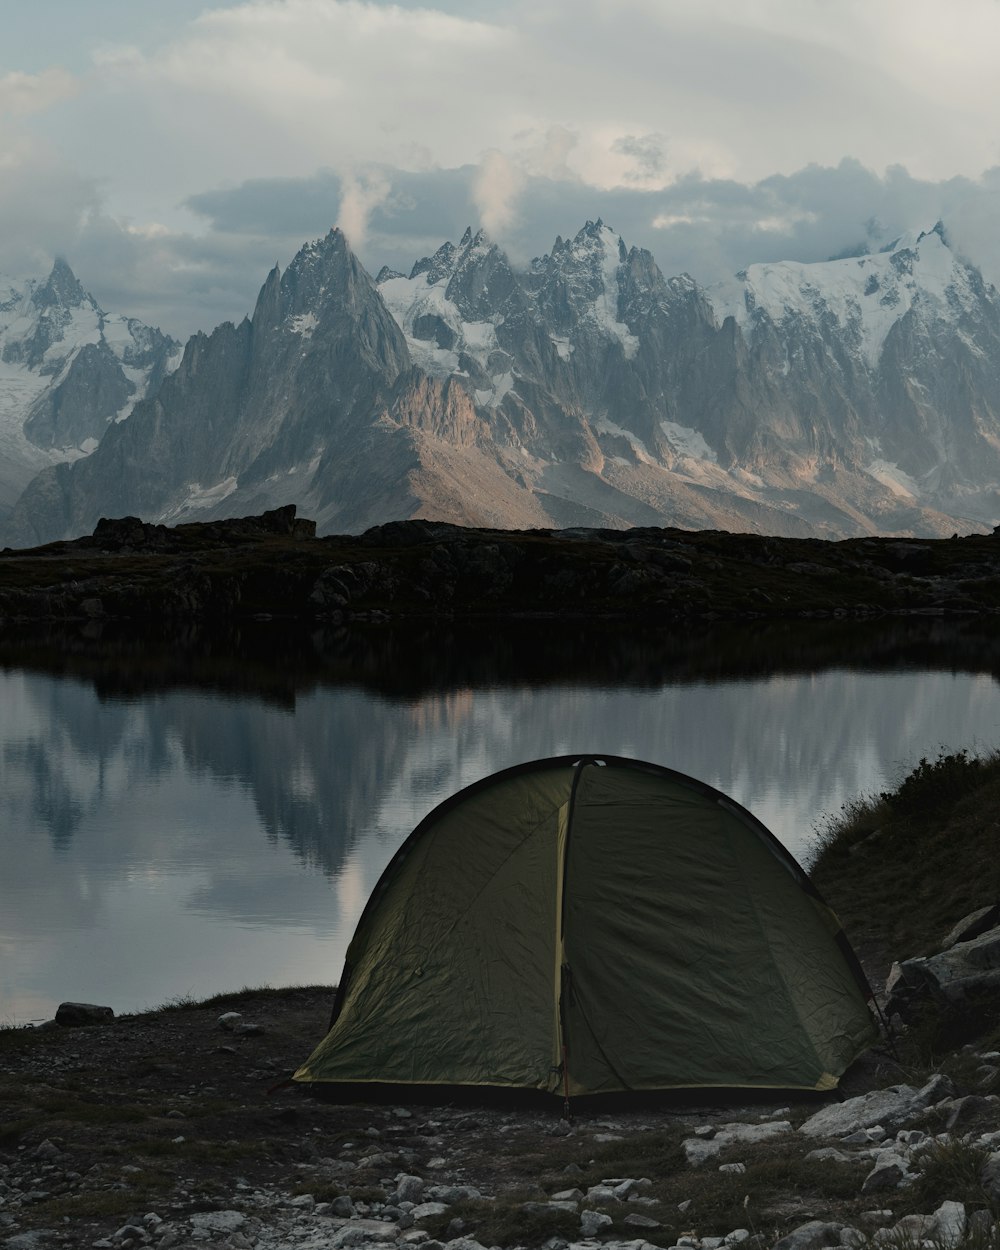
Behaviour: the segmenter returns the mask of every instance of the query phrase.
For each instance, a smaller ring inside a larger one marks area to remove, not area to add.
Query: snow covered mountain
[[[16,282],[0,278],[0,513],[9,508],[34,474],[46,465],[78,459],[94,450],[109,424],[126,418],[136,402],[152,389],[179,359],[180,344],[135,319],[105,314],[81,285],[66,262],[57,259],[46,281],[28,280]]]
[[[827,536],[884,532],[938,534],[994,524],[1000,517],[1000,294],[949,247],[943,227],[900,241],[883,253],[814,264],[755,265],[723,287],[705,291],[686,275],[665,280],[648,252],[630,247],[598,220],[519,273],[482,231],[444,245],[405,274],[384,270],[373,281],[336,230],[301,250],[284,273],[270,273],[251,318],[190,339],[179,367],[122,423],[111,425],[93,456],[46,470],[30,484],[6,523],[3,541],[24,544],[88,531],[100,515],[132,513],[161,522],[235,515],[295,501],[326,533],[415,516],[508,527],[657,524]]]

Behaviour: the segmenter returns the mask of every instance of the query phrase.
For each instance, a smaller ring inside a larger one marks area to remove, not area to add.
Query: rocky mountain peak
[[[453,270],[457,248],[449,241],[445,241],[432,256],[422,258],[413,265],[409,277],[411,281],[426,273],[428,284],[436,283],[449,276]],[[468,228],[462,238],[462,246],[466,245],[471,236],[471,232]],[[383,281],[381,273],[378,280]]]
[[[87,305],[99,311],[93,298],[86,292],[67,262],[62,257],[57,257],[46,281],[33,292],[32,301],[38,309],[59,308],[76,308]]]

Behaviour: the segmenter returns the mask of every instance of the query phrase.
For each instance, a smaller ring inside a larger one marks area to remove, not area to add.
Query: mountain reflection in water
[[[86,998],[126,1010],[248,984],[335,980],[354,923],[385,862],[417,821],[448,794],[495,770],[537,756],[587,751],[638,756],[694,774],[750,807],[803,859],[817,819],[859,792],[877,789],[908,763],[946,747],[991,745],[1000,737],[999,646],[982,624],[925,620],[912,624],[773,626],[683,633],[567,629],[565,624],[308,633],[277,624],[158,637],[65,635],[0,642],[0,798],[4,872],[0,876],[0,1020],[46,1016],[62,998]]]

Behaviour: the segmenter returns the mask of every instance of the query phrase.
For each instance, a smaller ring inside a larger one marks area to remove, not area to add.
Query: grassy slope
[[[977,758],[959,752],[922,761],[893,792],[854,800],[823,830],[810,869],[813,880],[837,913],[850,937],[875,976],[886,973],[892,960],[935,952],[951,927],[968,912],[1000,899],[1000,754]]]

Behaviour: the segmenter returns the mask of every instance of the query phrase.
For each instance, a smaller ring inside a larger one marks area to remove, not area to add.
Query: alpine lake
[[[810,621],[664,631],[554,623],[307,630],[276,622],[177,635],[96,628],[0,638],[0,1026],[47,1020],[64,1000],[107,1004],[119,1014],[254,985],[335,984],[357,918],[386,863],[423,815],[455,791],[495,771],[533,758],[574,753],[625,755],[667,765],[720,789],[757,815],[806,866],[818,831],[850,799],[888,787],[922,758],[961,749],[980,753],[1000,744],[1000,637],[989,618],[919,618],[860,623]]]

